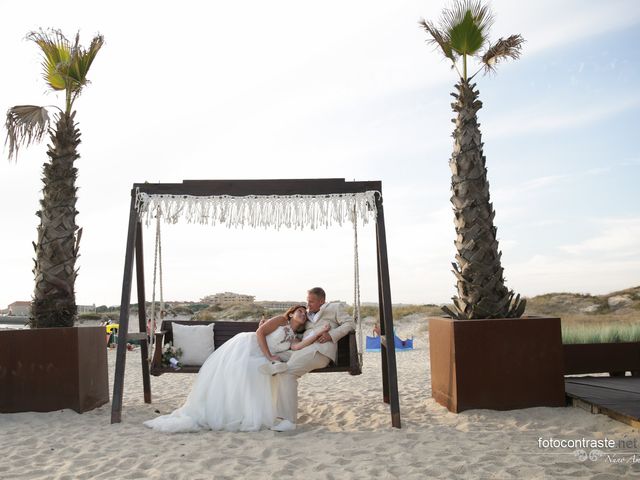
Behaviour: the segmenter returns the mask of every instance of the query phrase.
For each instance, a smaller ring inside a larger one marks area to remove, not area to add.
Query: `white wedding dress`
[[[209,357],[202,366],[184,405],[168,415],[164,415],[145,422],[144,425],[162,432],[190,432],[205,429],[235,431],[256,431],[273,425],[274,411],[272,396],[271,377],[259,373],[259,366],[268,362],[258,345],[256,332],[245,332],[238,334],[226,342]],[[288,325],[279,327],[266,337],[270,352],[274,355],[290,348],[294,333]]]

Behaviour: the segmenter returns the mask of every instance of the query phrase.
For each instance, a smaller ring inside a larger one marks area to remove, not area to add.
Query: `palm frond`
[[[462,22],[455,25],[447,32],[450,39],[451,48],[457,53],[461,55],[475,55],[482,47],[486,43],[487,39],[480,28],[474,21],[472,13],[468,10]]]
[[[74,102],[83,88],[88,82],[87,75],[93,61],[104,43],[104,38],[100,34],[94,37],[88,49],[84,49],[79,43],[79,33],[77,33],[72,44],[59,30],[52,29],[48,30],[41,30],[29,33],[26,38],[35,42],[41,49],[43,56],[43,76],[47,84],[54,90],[66,90],[66,111],[70,112]]]
[[[73,58],[70,66],[69,75],[77,85],[78,90],[88,83],[87,75],[94,60],[104,43],[104,38],[102,35],[98,35],[93,38],[88,50],[86,50],[78,45],[78,39],[76,36],[76,46],[73,51]]]
[[[54,90],[65,90],[67,87],[67,80],[69,67],[71,59],[71,44],[61,31],[52,29],[32,32],[27,35],[27,39],[34,41],[41,49],[43,55],[42,64],[44,81]]]
[[[422,19],[419,23],[422,27],[431,37],[428,42],[439,46],[446,58],[449,58],[455,65],[456,58],[454,53],[448,40],[442,32],[431,22],[427,22],[426,20]]]
[[[7,111],[5,126],[7,131],[7,137],[5,141],[5,145],[9,144],[9,159],[17,159],[18,152],[21,146],[27,146],[33,143],[38,143],[49,129],[50,122],[50,118],[46,107],[35,106],[31,105],[24,105],[20,106],[14,106]]]
[[[75,41],[73,45],[71,45],[70,52],[70,56],[69,67],[67,71],[67,77],[69,84],[70,90],[79,90],[81,87],[81,78],[77,78],[77,61],[80,53],[79,36],[79,32],[77,32],[75,37]]]
[[[521,56],[522,45],[525,41],[521,35],[518,34],[509,36],[505,39],[501,38],[492,46],[486,51],[481,60],[484,65],[485,73],[491,71],[495,71],[495,66],[501,61],[508,58],[517,59]]]
[[[472,21],[485,39],[488,38],[489,31],[494,21],[494,17],[489,5],[482,5],[481,0],[457,0],[450,8],[443,11],[441,22],[441,29],[446,32],[449,32],[457,26],[465,22],[469,12]]]

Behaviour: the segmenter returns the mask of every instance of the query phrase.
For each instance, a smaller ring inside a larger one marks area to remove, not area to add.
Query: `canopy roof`
[[[327,227],[335,224],[342,225],[345,221],[366,223],[377,217],[376,194],[381,198],[381,182],[347,182],[343,179],[289,179],[281,180],[186,180],[179,184],[135,184],[135,207],[140,219],[147,224],[159,213],[167,223],[177,223],[181,218],[187,222],[216,225],[221,224],[231,227],[245,226],[271,228],[289,227],[297,229]]]

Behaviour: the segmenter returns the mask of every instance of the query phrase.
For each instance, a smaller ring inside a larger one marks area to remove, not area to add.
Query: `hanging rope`
[[[150,338],[149,361],[151,361],[153,357],[153,353],[155,341],[155,333],[157,329],[156,300],[156,292],[157,274],[159,273],[160,308],[160,316],[162,317],[164,309],[163,292],[162,260],[161,243],[161,210],[159,205],[156,210],[156,232],[154,254],[153,285],[152,292],[151,315],[149,323],[150,326],[148,334]]]
[[[354,312],[353,310],[354,321],[357,325],[357,336],[358,356],[361,369],[363,365],[363,348],[364,342],[362,320],[360,314],[360,290],[359,267],[358,239],[357,222],[357,213],[354,207],[353,216],[354,238]]]
[[[163,273],[162,250],[162,245],[160,227],[160,223],[158,220],[157,229],[157,237],[158,259],[159,281],[160,303],[160,320],[163,320],[165,313],[165,306],[163,296]],[[154,327],[154,334],[155,332],[155,325]]]

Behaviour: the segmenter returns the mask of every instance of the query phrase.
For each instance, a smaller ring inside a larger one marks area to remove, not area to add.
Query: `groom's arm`
[[[338,326],[328,332],[333,342],[336,343],[342,338],[350,333],[350,332],[355,330],[355,325],[352,317],[351,317],[341,308],[340,304],[336,304],[335,320]]]
[[[330,324],[326,324],[323,328],[305,337],[303,340],[293,341],[290,349],[293,351],[300,350],[309,345],[315,342],[321,337],[323,333],[327,332],[330,328]]]

